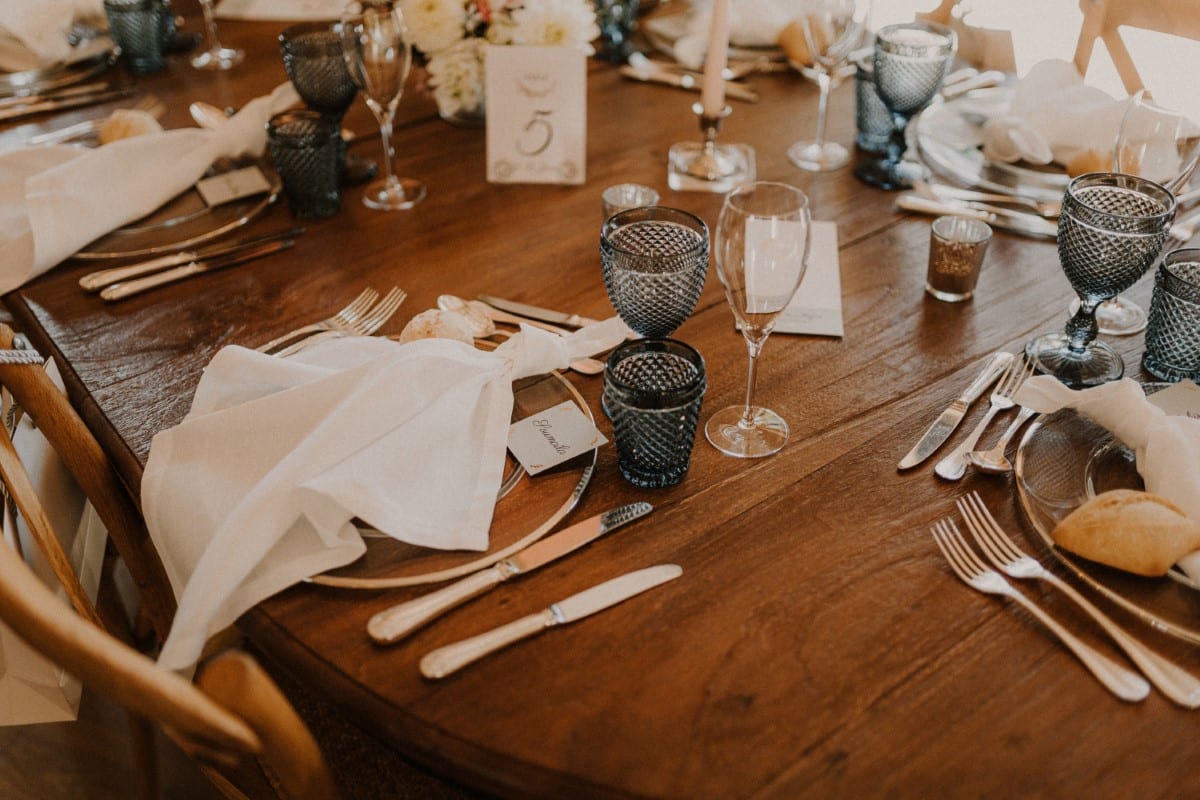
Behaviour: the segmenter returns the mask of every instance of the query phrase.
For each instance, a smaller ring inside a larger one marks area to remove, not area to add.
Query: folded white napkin
[[[159,662],[177,670],[195,663],[207,638],[263,599],[311,575],[348,563],[365,550],[351,519],[358,518],[382,532],[415,545],[445,549],[486,550],[494,504],[503,475],[514,379],[566,366],[571,360],[608,349],[623,341],[629,329],[615,317],[564,337],[527,327],[490,353],[449,339],[424,339],[404,344],[373,337],[330,339],[285,360],[235,346],[221,349],[205,371],[186,420],[154,438],[143,479],[142,502],[149,530],[180,600],[175,620]]]
[[[1084,80],[1072,63],[1059,60],[1046,60],[1034,65],[1018,83],[1007,111],[991,117],[984,123],[982,131],[984,156],[1006,162],[1023,160],[1036,164],[1045,164],[1052,160],[1065,165],[1077,156],[1091,152],[1103,161],[1111,162],[1114,141],[1127,105],[1127,99],[1117,100],[1098,89],[1084,85]]]
[[[223,0],[216,8],[217,16],[223,19],[239,19],[269,21],[273,20],[286,21],[310,21],[339,20],[346,4],[343,0]]]
[[[24,148],[0,154],[0,294],[11,291],[67,258],[88,243],[118,227],[148,214],[193,185],[217,158],[262,154],[266,145],[265,123],[273,114],[300,102],[290,82],[278,86],[271,94],[251,101],[222,127],[213,130],[177,129],[117,141],[92,149],[74,147]]]
[[[103,27],[104,17],[102,0],[0,0],[0,69],[15,71],[27,70],[63,62],[69,59],[73,49],[68,40],[68,34],[74,22],[80,18],[94,19]]]
[[[778,45],[779,35],[783,28],[803,13],[803,7],[798,7],[795,0],[740,0],[729,7],[729,39],[731,44],[738,47],[774,47]],[[703,66],[711,22],[711,3],[706,3],[690,15],[684,32],[673,45],[672,54],[681,65],[697,70]]]
[[[1014,396],[1015,402],[1041,413],[1050,413],[1061,408],[1072,408],[1110,431],[1113,436],[1135,452],[1137,468],[1148,491],[1171,501],[1193,519],[1200,521],[1200,419],[1182,415],[1170,415],[1149,401],[1139,383],[1127,378],[1084,390],[1072,390],[1050,376],[1035,376],[1026,381]],[[1194,580],[1200,581],[1200,551],[1182,558],[1177,565]]]

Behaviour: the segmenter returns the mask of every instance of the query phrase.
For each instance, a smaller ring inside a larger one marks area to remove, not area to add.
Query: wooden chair
[[[1083,21],[1073,61],[1081,75],[1086,75],[1097,40],[1103,41],[1118,75],[1127,91],[1131,95],[1144,88],[1142,79],[1120,34],[1120,28],[1129,27],[1200,40],[1200,4],[1193,0],[1080,0]]]

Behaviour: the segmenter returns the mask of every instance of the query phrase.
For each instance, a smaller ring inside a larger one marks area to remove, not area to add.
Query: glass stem
[[[742,428],[748,428],[753,427],[753,400],[756,382],[758,357],[761,352],[765,339],[755,340],[746,337],[749,355],[747,384],[743,414],[738,424]]]
[[[1082,353],[1086,351],[1088,345],[1097,337],[1099,332],[1095,314],[1098,303],[1095,299],[1081,300],[1080,308],[1069,320],[1066,327],[1066,334],[1070,338],[1069,349],[1075,353]]]
[[[888,145],[887,162],[891,165],[899,165],[907,148],[905,134],[908,121],[908,116],[892,111],[893,123],[893,131]]]
[[[389,191],[398,186],[398,181],[395,175],[393,164],[394,156],[394,150],[392,140],[394,111],[390,109],[381,109],[375,112],[380,127],[384,154],[384,179]]]
[[[822,70],[817,73],[817,82],[819,90],[818,117],[814,144],[821,150],[825,142],[826,115],[831,85],[831,79],[828,73]]]
[[[213,0],[201,0],[201,5],[206,32],[206,36],[209,43],[209,50],[213,52],[219,51],[222,47],[219,41],[213,4]]]

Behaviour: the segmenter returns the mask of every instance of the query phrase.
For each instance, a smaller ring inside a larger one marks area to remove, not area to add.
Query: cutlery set
[[[1148,696],[1151,684],[1174,703],[1190,709],[1200,707],[1200,680],[1132,637],[1079,592],[1019,548],[1000,526],[975,492],[955,503],[966,526],[987,563],[971,547],[952,518],[936,521],[931,531],[936,545],[957,577],[977,591],[1011,598],[1051,630],[1113,695],[1127,702],[1138,702]],[[1140,670],[1142,674],[1110,658],[1078,638],[1005,579],[1005,575],[1012,579],[1043,579],[1064,594],[1099,625]]]
[[[135,88],[129,85],[118,85],[103,82],[79,85],[32,94],[10,96],[0,99],[0,122],[53,111],[64,110],[103,103],[128,97],[135,93]]]
[[[649,503],[639,502],[616,508],[577,523],[524,549],[512,556],[430,594],[397,605],[376,614],[368,621],[367,632],[374,642],[381,644],[392,644],[444,613],[512,578],[519,577],[571,553],[607,533],[649,514],[653,509]],[[435,649],[419,662],[422,674],[431,679],[442,678],[489,653],[554,626],[573,622],[612,606],[680,576],[683,570],[676,565],[667,564],[634,571],[604,582],[557,602],[542,610],[476,636]]]

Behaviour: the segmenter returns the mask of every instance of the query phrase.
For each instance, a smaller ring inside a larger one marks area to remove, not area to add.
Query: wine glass
[[[1190,181],[1200,159],[1200,127],[1183,115],[1158,105],[1142,89],[1130,98],[1115,141],[1113,164],[1114,171],[1139,176],[1157,182],[1175,195]],[[1095,312],[1100,333],[1112,335],[1130,335],[1142,331],[1147,325],[1147,312],[1133,301],[1118,296],[1101,303]],[[1076,312],[1077,302],[1072,304],[1072,313]]]
[[[807,47],[813,59],[812,65],[794,65],[808,78],[816,83],[819,90],[818,112],[815,138],[810,141],[797,141],[787,149],[788,159],[797,167],[812,171],[826,171],[835,169],[848,163],[850,156],[848,149],[839,143],[825,141],[826,117],[830,90],[840,79],[837,74],[847,61],[850,52],[859,46],[866,28],[865,22],[869,14],[870,0],[816,0],[799,18]]]
[[[405,86],[412,59],[408,30],[398,0],[355,0],[346,7],[341,22],[345,63],[352,79],[362,92],[367,104],[379,123],[384,149],[384,177],[368,185],[363,201],[368,207],[379,210],[399,210],[411,208],[425,197],[426,187],[416,180],[396,177],[393,164],[394,154],[392,135],[394,116]]]
[[[1077,389],[1119,379],[1125,370],[1121,356],[1107,344],[1096,340],[1099,331],[1094,312],[1100,303],[1133,285],[1157,258],[1166,239],[1176,206],[1174,196],[1160,185],[1140,177],[1117,173],[1092,173],[1076,177],[1067,187],[1058,226],[1058,250],[1060,263],[1073,289],[1079,294],[1080,308],[1067,323],[1065,333],[1047,333],[1026,343],[1026,353],[1042,371]]]
[[[780,314],[791,300],[805,273],[810,246],[811,215],[807,195],[791,185],[769,182],[759,182],[738,187],[726,196],[717,224],[714,247],[717,272],[724,287],[727,300],[748,346],[749,364],[745,403],[718,411],[706,422],[706,437],[721,452],[736,457],[762,457],[782,449],[790,433],[786,422],[773,410],[753,405],[758,357]]]
[[[877,33],[874,52],[874,67],[876,86],[880,98],[893,116],[894,127],[886,154],[882,159],[864,162],[855,172],[856,176],[870,185],[885,189],[909,188],[916,179],[924,177],[924,167],[902,161],[906,146],[905,132],[909,119],[931,102],[941,87],[957,46],[957,36],[950,28],[930,22],[913,22],[886,26]]]
[[[340,27],[337,23],[319,22],[303,22],[289,26],[279,36],[280,51],[287,75],[307,107],[330,118],[340,129],[343,117],[357,95],[358,89],[350,75],[344,58]],[[360,183],[375,177],[377,166],[371,161],[346,155],[346,138],[340,133],[340,158],[343,183]]]
[[[205,70],[228,70],[242,62],[246,53],[242,50],[224,47],[219,40],[214,11],[214,0],[199,0],[203,15],[208,49],[192,58],[191,65],[195,68]]]

